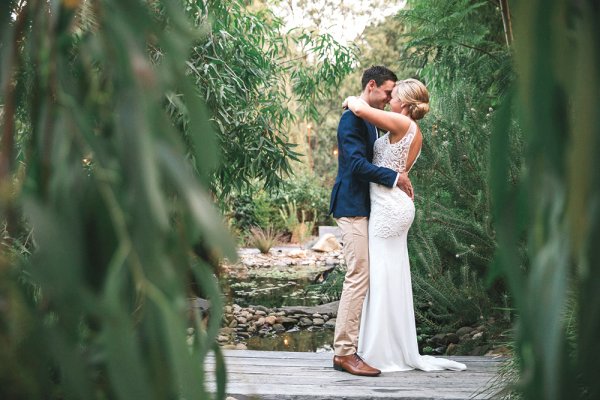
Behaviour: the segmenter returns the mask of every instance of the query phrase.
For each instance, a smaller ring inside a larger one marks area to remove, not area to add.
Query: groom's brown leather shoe
[[[345,371],[355,375],[366,376],[377,376],[381,374],[381,371],[370,366],[366,363],[355,353],[351,355],[345,356],[334,356],[333,361],[333,368],[339,371]]]

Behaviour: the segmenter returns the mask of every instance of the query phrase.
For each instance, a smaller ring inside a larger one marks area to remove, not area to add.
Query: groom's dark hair
[[[362,82],[362,90],[364,90],[370,80],[374,80],[378,87],[382,85],[386,81],[390,80],[394,82],[398,82],[398,79],[394,72],[384,66],[372,66],[364,71],[362,77],[361,84]]]

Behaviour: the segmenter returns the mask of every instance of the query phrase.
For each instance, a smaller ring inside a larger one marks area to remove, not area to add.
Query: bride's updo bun
[[[429,94],[427,89],[423,83],[418,80],[412,78],[399,81],[396,83],[395,90],[397,98],[403,103],[408,104],[410,116],[413,120],[418,120],[423,118],[429,111]]]

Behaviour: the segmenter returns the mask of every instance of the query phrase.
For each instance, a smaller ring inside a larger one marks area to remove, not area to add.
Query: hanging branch
[[[507,46],[511,47],[513,40],[512,25],[510,15],[510,11],[509,7],[508,0],[499,0],[500,8],[502,15],[502,19],[503,23],[506,42]]]

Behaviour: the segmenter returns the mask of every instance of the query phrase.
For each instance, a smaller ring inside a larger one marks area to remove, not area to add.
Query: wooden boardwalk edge
[[[238,400],[310,400],[317,399],[321,400],[404,399],[410,400],[435,399],[446,399],[459,400],[492,398],[492,393],[489,387],[490,380],[494,378],[503,358],[462,356],[444,357],[467,364],[467,371],[444,371],[426,372],[417,370],[401,372],[385,373],[376,378],[360,377],[337,371],[332,368],[332,353],[308,353],[241,350],[224,350],[228,374],[227,389],[228,395]],[[211,391],[215,391],[214,364],[214,357],[210,356],[206,359],[207,379],[207,388]]]

